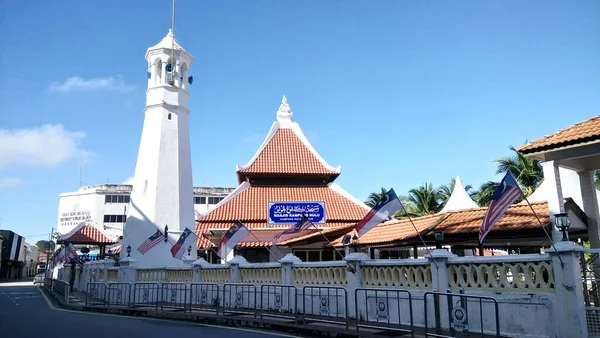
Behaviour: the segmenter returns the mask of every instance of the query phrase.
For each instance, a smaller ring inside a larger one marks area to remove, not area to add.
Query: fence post
[[[120,266],[118,272],[118,282],[134,284],[136,281],[136,270],[135,266],[138,261],[130,257],[125,257],[119,260],[119,264]]]
[[[76,291],[80,289],[80,282],[82,270],[80,265],[78,264],[76,264],[75,269],[75,277],[74,281],[73,290]]]
[[[556,251],[552,248],[545,250],[551,255],[555,280],[556,298],[554,305],[554,318],[556,337],[588,337],[587,323],[580,263],[578,257],[578,252],[584,250],[580,245],[570,241],[555,243]]]
[[[432,274],[432,290],[435,292],[447,292],[449,288],[449,282],[447,268],[447,263],[449,259],[457,256],[446,250],[445,248],[432,250],[430,254],[424,255],[429,260]],[[423,301],[429,301],[434,302],[428,307],[435,310],[428,313],[429,314],[435,314],[436,319],[435,321],[440,329],[449,329],[448,297],[439,297],[435,296],[432,298]]]
[[[211,265],[203,258],[198,258],[197,260],[192,263],[193,271],[193,277],[192,281],[195,283],[200,283],[202,280],[203,267],[209,265]]]
[[[344,259],[347,264],[346,274],[347,282],[347,306],[348,304],[347,314],[349,318],[356,318],[355,304],[356,304],[355,294],[355,290],[361,287],[361,266],[364,261],[370,260],[370,257],[364,253],[355,252],[347,255]]]
[[[282,273],[282,285],[294,285],[293,276],[293,264],[302,262],[300,258],[296,256],[291,253],[287,253],[283,258],[279,260],[281,265]]]
[[[229,266],[230,265],[232,270],[231,275],[231,282],[234,283],[241,283],[240,266],[241,265],[249,264],[248,263],[244,257],[237,255],[229,262]]]

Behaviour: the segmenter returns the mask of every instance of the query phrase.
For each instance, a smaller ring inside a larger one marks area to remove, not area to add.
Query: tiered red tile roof
[[[600,116],[596,116],[589,119],[560,130],[555,133],[548,135],[519,147],[517,150],[522,153],[527,154],[550,150],[562,147],[596,141],[600,140]]]
[[[326,163],[308,141],[297,123],[291,121],[292,114],[285,98],[277,114],[277,118],[262,145],[246,165],[238,166],[237,173],[240,186],[226,198],[205,214],[201,216],[196,225],[196,231],[199,236],[198,246],[205,247],[211,243],[201,235],[211,230],[227,230],[235,220],[240,220],[250,228],[259,240],[249,234],[240,246],[269,246],[275,234],[291,225],[275,226],[267,223],[269,202],[298,201],[325,201],[326,224],[317,225],[324,228],[337,227],[357,222],[370,210],[362,202],[355,199],[333,182],[341,172],[341,168],[335,168]],[[256,178],[274,178],[283,181],[280,185],[264,185],[254,182]],[[293,179],[312,178],[311,185],[294,185]]]

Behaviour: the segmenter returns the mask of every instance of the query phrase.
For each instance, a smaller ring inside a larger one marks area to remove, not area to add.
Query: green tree
[[[527,196],[534,192],[543,180],[543,170],[540,161],[529,158],[518,152],[512,145],[508,148],[515,153],[511,156],[503,157],[495,160],[498,166],[496,174],[503,174],[507,172],[510,172],[519,184],[524,194]]]
[[[36,246],[40,249],[41,252],[51,251],[54,250],[55,246],[55,243],[52,241],[44,240],[40,240],[36,242]]]
[[[482,207],[487,206],[491,203],[492,198],[499,184],[499,182],[488,181],[488,182],[482,184],[478,190],[474,194],[474,198],[478,205]]]
[[[381,187],[381,189],[378,193],[377,191],[370,193],[370,194],[367,199],[364,203],[368,206],[370,207],[374,207],[388,191],[390,189],[387,189],[383,187]]]
[[[420,187],[409,190],[408,196],[406,198],[406,208],[409,213],[420,216],[432,214],[439,212],[442,207],[440,194],[438,190],[434,189],[432,183],[423,183]]]

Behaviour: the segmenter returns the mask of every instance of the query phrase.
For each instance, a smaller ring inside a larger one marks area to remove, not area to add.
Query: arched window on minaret
[[[181,70],[179,75],[180,77],[181,88],[183,89],[187,89],[188,87],[188,78],[189,74],[188,67],[186,63],[183,63],[182,67],[181,65]]]
[[[154,84],[160,84],[162,83],[162,79],[163,65],[162,60],[159,58],[157,58],[154,63],[155,64],[154,69],[154,78],[153,80]]]
[[[166,65],[165,69],[165,73],[166,83],[170,84],[174,84],[174,78],[172,78],[173,72],[173,71],[177,69],[173,67],[176,67],[172,59],[173,58],[169,58]]]

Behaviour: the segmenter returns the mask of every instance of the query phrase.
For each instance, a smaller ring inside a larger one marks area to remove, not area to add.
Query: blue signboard
[[[303,213],[312,222],[316,224],[322,224],[326,223],[325,210],[325,201],[305,202],[293,202],[287,201],[285,202],[269,202],[268,209],[268,224],[278,225],[281,224],[295,224],[301,220]]]

